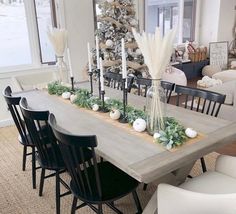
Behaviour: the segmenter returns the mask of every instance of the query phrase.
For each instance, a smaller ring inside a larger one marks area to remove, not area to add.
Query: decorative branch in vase
[[[149,90],[147,94],[147,109],[149,109],[147,112],[147,129],[149,133],[153,135],[155,132],[159,132],[160,130],[164,130],[164,111],[163,96],[163,92],[160,85],[160,81],[164,72],[170,61],[170,58],[172,53],[173,43],[175,36],[175,30],[170,30],[163,38],[159,28],[156,28],[155,34],[148,34],[144,32],[141,34],[137,33],[135,29],[133,29],[133,33],[137,43],[144,57],[145,64],[146,64],[149,70],[149,73],[152,79],[152,86]]]
[[[67,81],[67,77],[66,73],[67,67],[65,62],[64,61],[64,54],[66,46],[67,38],[67,30],[63,29],[53,28],[51,29],[49,29],[47,34],[50,41],[54,50],[55,54],[57,58],[57,65],[59,69],[59,81],[61,82],[65,82]]]

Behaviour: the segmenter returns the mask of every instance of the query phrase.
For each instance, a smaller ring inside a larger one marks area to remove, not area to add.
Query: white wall
[[[232,29],[234,25],[235,17],[235,12],[234,7],[236,4],[235,0],[197,0],[201,2],[200,18],[199,39],[199,43],[208,47],[209,46],[209,42],[226,41],[232,41],[233,37],[232,36]]]
[[[199,43],[208,47],[209,43],[209,42],[213,42],[217,41],[218,27],[219,19],[220,5],[220,1],[222,0],[197,0],[202,2],[201,3],[200,7],[201,9],[200,12],[200,19],[199,38]]]
[[[220,9],[219,20],[218,37],[218,41],[229,41],[229,42],[233,40],[233,36],[232,32],[235,20],[235,12],[234,8],[236,4],[236,1],[234,0],[227,0],[227,4],[225,0],[221,0]]]
[[[76,80],[82,80],[85,78],[83,72],[88,61],[87,56],[87,42],[90,42],[93,48],[94,42],[94,24],[93,7],[92,0],[64,0],[65,16],[65,25],[68,32],[68,46],[70,50],[72,69]]]

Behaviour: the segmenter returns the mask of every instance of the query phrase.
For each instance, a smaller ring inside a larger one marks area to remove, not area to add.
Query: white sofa
[[[220,85],[208,88],[206,90],[217,92],[223,94],[227,95],[226,96],[225,104],[222,105],[218,116],[220,118],[232,121],[236,121],[236,80],[234,80],[232,81],[225,82],[221,85]]]

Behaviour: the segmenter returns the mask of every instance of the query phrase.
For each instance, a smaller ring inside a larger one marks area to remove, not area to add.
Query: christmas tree
[[[102,1],[98,1],[98,7],[101,11],[101,15],[97,15],[97,29],[95,33],[99,39],[100,53],[103,59],[103,64],[105,71],[109,71],[118,73],[121,72],[121,39],[124,38],[125,42],[127,61],[127,70],[129,75],[140,76],[147,77],[147,70],[141,52],[136,43],[132,32],[132,28],[138,29],[138,22],[135,18],[135,11],[134,7],[133,0],[104,0]]]

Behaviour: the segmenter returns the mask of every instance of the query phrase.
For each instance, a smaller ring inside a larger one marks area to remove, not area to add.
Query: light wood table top
[[[74,105],[69,104],[56,96],[49,95],[44,91],[39,91],[27,91],[17,94],[27,98],[29,106],[33,109],[38,110],[48,110],[55,114],[59,125],[63,128],[74,134],[82,135],[91,134],[97,135],[98,139],[98,146],[96,150],[97,154],[103,157],[139,181],[148,183],[193,161],[236,139],[236,123],[209,116],[191,111],[171,105],[167,105],[167,115],[175,117],[178,120],[186,127],[192,127],[206,136],[197,142],[192,144],[185,144],[178,149],[170,152],[160,145],[155,143],[146,142],[144,138],[140,137],[114,125],[98,117],[94,117],[90,112],[79,108]],[[142,109],[145,104],[145,98],[129,94],[128,103]],[[121,99],[123,92],[114,89],[106,88],[106,96]],[[78,87],[89,88],[89,83],[80,83]],[[96,94],[96,86],[95,91]]]

